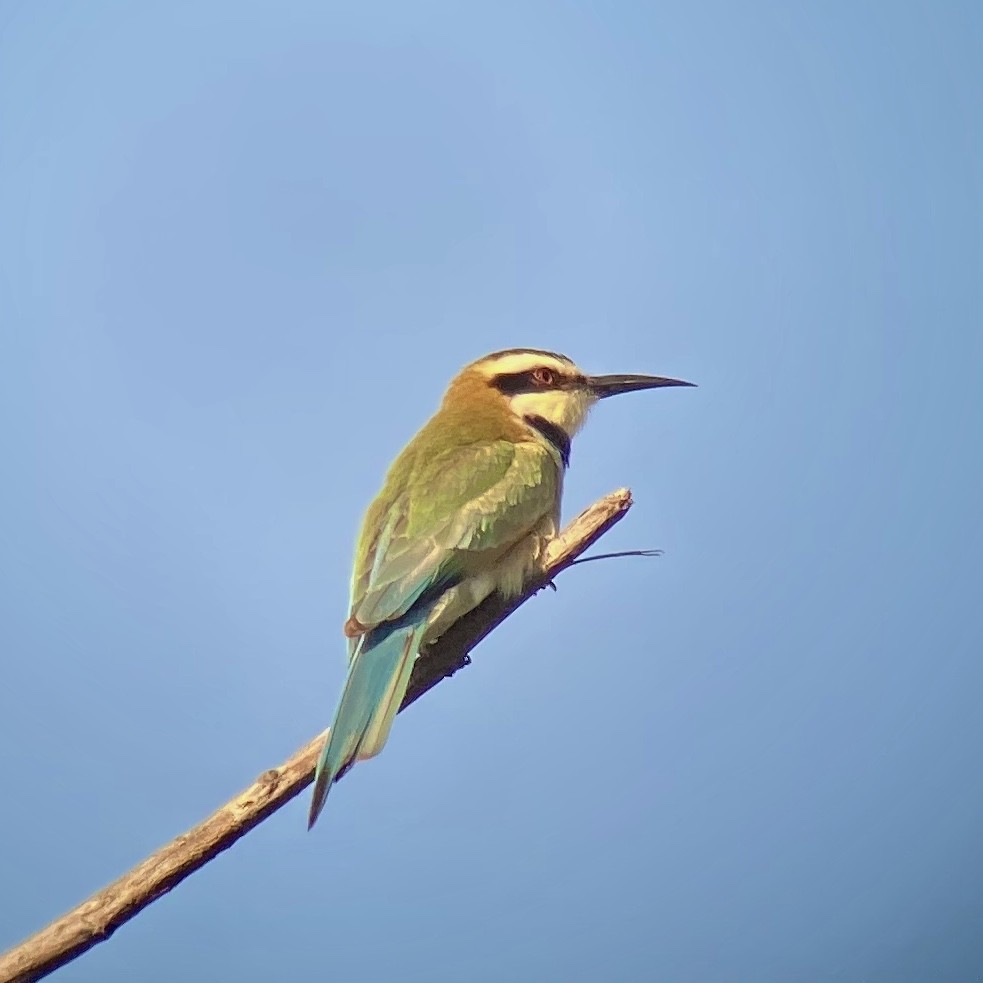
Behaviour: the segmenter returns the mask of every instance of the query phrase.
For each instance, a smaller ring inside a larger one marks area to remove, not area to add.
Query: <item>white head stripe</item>
[[[575,367],[569,360],[546,353],[522,352],[509,352],[485,357],[472,365],[486,377],[498,375],[526,372],[541,366],[549,366],[562,375],[569,374]]]

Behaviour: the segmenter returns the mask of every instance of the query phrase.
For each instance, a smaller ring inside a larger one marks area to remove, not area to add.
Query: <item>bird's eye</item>
[[[555,380],[555,375],[553,371],[546,367],[538,367],[533,371],[532,376],[533,380],[538,384],[542,386],[550,386],[554,384]]]

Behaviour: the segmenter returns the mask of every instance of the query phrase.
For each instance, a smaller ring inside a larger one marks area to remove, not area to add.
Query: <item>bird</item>
[[[331,786],[357,762],[381,752],[406,691],[416,657],[455,622],[496,590],[506,598],[517,596],[539,567],[546,547],[558,532],[564,473],[570,462],[571,443],[595,402],[615,395],[654,388],[694,385],[678,379],[645,375],[587,375],[566,355],[533,348],[511,348],[491,353],[466,365],[450,383],[439,409],[393,461],[380,492],[365,513],[355,550],[349,615],[343,630],[348,642],[349,668],[335,716],[318,760],[307,828],[312,828],[322,810]]]

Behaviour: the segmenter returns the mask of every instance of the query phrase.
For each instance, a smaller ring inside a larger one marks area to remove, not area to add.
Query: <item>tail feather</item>
[[[332,726],[316,768],[314,789],[309,816],[308,829],[313,826],[324,806],[331,785],[356,762],[377,755],[385,745],[393,720],[405,693],[419,647],[422,625],[415,624],[393,629],[376,640],[374,631],[365,637],[352,663]]]

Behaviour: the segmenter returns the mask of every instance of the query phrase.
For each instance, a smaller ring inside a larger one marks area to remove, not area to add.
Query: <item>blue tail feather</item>
[[[418,616],[410,621],[375,629],[363,637],[351,665],[334,720],[317,765],[308,826],[312,826],[323,808],[332,783],[342,776],[357,760],[373,756],[381,750],[386,740],[392,720],[402,701],[419,646],[424,618]]]

